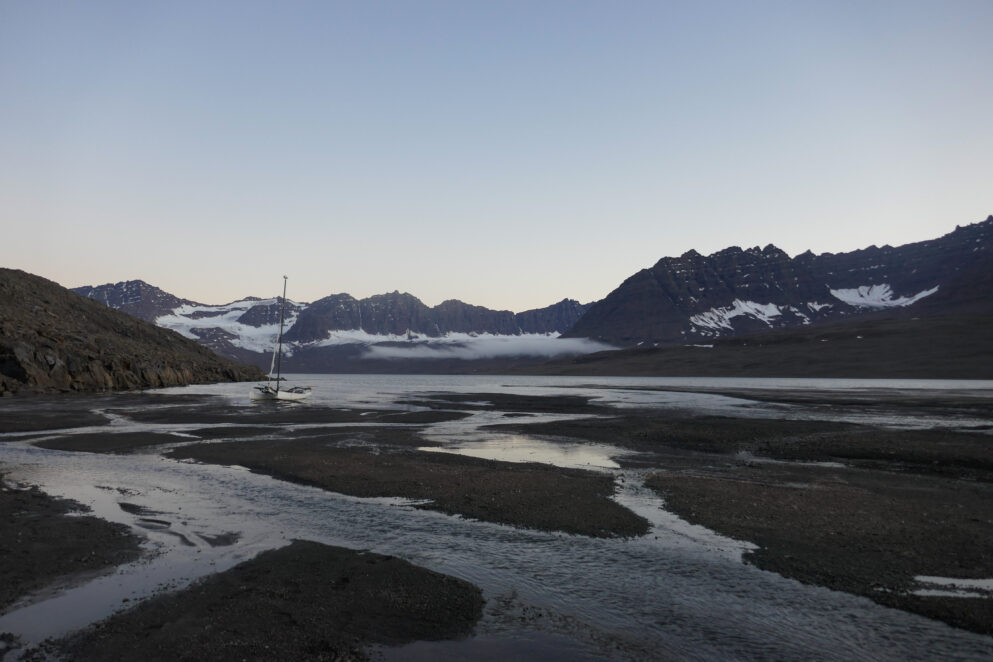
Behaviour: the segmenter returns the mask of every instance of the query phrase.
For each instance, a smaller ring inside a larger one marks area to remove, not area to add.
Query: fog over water
[[[472,360],[521,356],[556,357],[617,349],[610,345],[585,338],[559,338],[557,334],[525,334],[517,336],[482,334],[477,335],[451,333],[441,338],[426,338],[422,341],[410,342],[395,345],[373,344],[366,349],[365,357],[372,359],[455,359]]]

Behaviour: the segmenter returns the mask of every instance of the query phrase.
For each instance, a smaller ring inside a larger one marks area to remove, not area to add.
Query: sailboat
[[[284,288],[281,303],[279,333],[277,337],[277,343],[268,375],[269,379],[266,384],[257,384],[250,393],[250,400],[267,400],[298,401],[307,398],[311,393],[311,387],[304,387],[298,386],[286,388],[281,388],[281,367],[282,337],[284,328],[286,293],[288,277],[284,275]],[[275,386],[272,379],[273,366],[276,372]]]

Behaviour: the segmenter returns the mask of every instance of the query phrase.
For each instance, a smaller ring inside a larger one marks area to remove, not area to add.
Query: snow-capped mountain
[[[745,249],[734,247],[706,256],[691,250],[679,257],[664,257],[652,267],[634,274],[602,300],[594,304],[565,336],[595,339],[622,346],[643,344],[704,342],[716,338],[881,314],[931,315],[993,309],[993,215],[985,221],[960,228],[938,239],[898,246],[871,247],[848,253],[815,255],[809,251],[793,258],[773,245]]]
[[[245,352],[262,354],[271,352],[278,334],[281,297],[267,299],[251,298],[218,306],[209,306],[193,303],[186,303],[156,317],[153,321],[158,325],[178,332],[186,337],[197,340],[223,355],[233,356]],[[287,299],[283,331],[292,327],[301,310],[307,306]]]
[[[601,301],[586,305],[567,299],[545,308],[522,312],[498,311],[451,300],[430,308],[414,296],[396,291],[359,300],[347,294],[333,294],[311,303],[287,302],[283,367],[288,371],[464,371],[466,360],[490,361],[489,368],[505,367],[510,359],[559,357],[623,346],[708,343],[717,338],[877,316],[928,316],[993,312],[993,215],[985,221],[960,228],[938,239],[899,246],[872,247],[847,253],[816,255],[809,251],[792,258],[773,245],[745,249],[732,247],[704,257],[695,251],[659,260],[653,267],[634,274]],[[223,305],[208,305],[177,298],[140,280],[78,289],[74,291],[193,338],[222,355],[267,368],[278,331],[280,298],[248,298]]]
[[[451,299],[431,308],[410,294],[395,292],[359,300],[347,294],[334,294],[309,304],[287,300],[284,324],[284,369],[291,371],[365,369],[364,359],[377,359],[394,363],[408,358],[423,364],[428,360],[454,361],[535,357],[544,358],[598,351],[610,346],[581,339],[557,340],[561,333],[571,327],[588,306],[567,299],[548,307],[519,313],[492,310]],[[260,299],[252,297],[221,305],[208,305],[178,298],[140,280],[79,288],[74,291],[198,341],[222,355],[268,368],[279,327],[280,298]]]

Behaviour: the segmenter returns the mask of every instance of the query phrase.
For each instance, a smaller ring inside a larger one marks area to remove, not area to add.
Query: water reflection
[[[456,445],[448,445],[440,447],[423,447],[418,449],[423,451],[440,452],[508,462],[532,462],[548,464],[568,468],[595,469],[616,469],[621,466],[611,458],[630,453],[622,449],[604,445],[565,442],[557,443],[522,435],[506,434],[492,439]]]

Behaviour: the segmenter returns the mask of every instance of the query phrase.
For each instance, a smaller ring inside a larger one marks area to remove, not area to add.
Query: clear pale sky
[[[281,2],[0,0],[0,266],[24,269],[71,287],[140,278],[176,295],[208,303],[275,294],[288,274],[291,298],[307,302],[337,291],[360,297],[399,289],[434,305],[447,298],[516,312],[572,297],[585,302],[603,297],[633,273],[668,255],[774,243],[789,253],[841,251],[934,238],[993,213],[993,6],[991,0],[768,2],[505,1]]]

